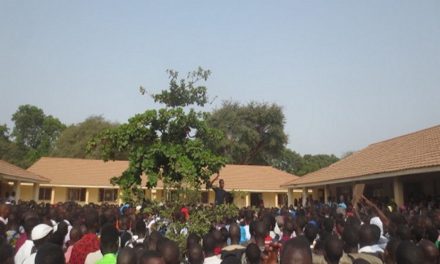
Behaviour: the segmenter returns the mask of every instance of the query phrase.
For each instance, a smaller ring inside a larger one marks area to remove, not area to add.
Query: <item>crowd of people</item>
[[[186,243],[184,247],[167,238],[167,228],[158,228],[158,221],[162,216],[144,212],[142,207],[127,204],[123,205],[102,205],[90,204],[81,206],[70,202],[53,205],[32,202],[0,203],[0,263],[11,263],[20,264],[37,263],[58,264],[65,263],[78,264],[103,263],[152,264],[176,264],[180,263],[197,264],[238,264],[341,263],[395,263],[400,264],[439,263],[439,245],[440,211],[436,201],[426,201],[399,208],[363,197],[355,207],[342,199],[339,203],[327,204],[310,200],[308,206],[284,206],[280,208],[241,208],[236,217],[227,217],[216,223],[212,223],[211,230],[202,235],[185,231]],[[174,215],[183,221],[191,221],[191,214],[196,205],[183,205]],[[176,219],[166,219],[170,222]]]

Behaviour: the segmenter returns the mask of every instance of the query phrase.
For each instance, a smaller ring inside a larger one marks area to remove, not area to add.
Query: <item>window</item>
[[[85,200],[86,192],[86,188],[70,188],[68,189],[67,190],[67,200],[70,201],[77,201],[84,202]]]
[[[39,190],[39,200],[49,200],[47,201],[51,200],[52,192],[52,188],[44,187],[40,187]]]
[[[283,206],[288,204],[288,197],[286,193],[279,193],[278,195],[277,193],[278,199],[278,205],[276,206]]]
[[[114,202],[117,200],[118,196],[118,190],[116,189],[99,189],[99,202]]]
[[[209,202],[209,193],[208,191],[204,191],[202,192],[201,193],[201,203],[208,204]]]

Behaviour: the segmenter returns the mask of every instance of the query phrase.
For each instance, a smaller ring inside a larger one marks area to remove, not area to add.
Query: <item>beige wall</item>
[[[33,200],[33,186],[29,185],[22,185],[20,186],[21,190],[20,200],[26,201]]]
[[[88,194],[88,203],[99,203],[99,189],[97,188],[87,188]]]
[[[56,203],[61,202],[65,202],[67,197],[67,188],[65,187],[53,187],[55,192],[55,196],[53,197],[52,198],[55,204]]]

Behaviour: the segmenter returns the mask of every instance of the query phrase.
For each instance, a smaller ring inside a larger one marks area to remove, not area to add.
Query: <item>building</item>
[[[38,200],[39,188],[40,184],[47,183],[49,182],[49,179],[43,177],[2,160],[0,160],[0,197],[7,199],[8,198],[13,197],[17,201],[21,199],[32,200],[30,199]],[[23,189],[23,194],[21,192]]]
[[[339,197],[341,194],[351,198],[353,186],[357,183],[365,183],[364,193],[368,196],[385,197],[393,198],[397,204],[401,205],[410,200],[417,200],[427,196],[437,196],[440,191],[440,125],[373,144],[327,167],[281,185],[288,189],[289,203],[293,201],[293,190],[301,189],[305,198],[307,191],[313,190],[313,199],[326,200],[330,197]]]
[[[43,157],[31,166],[27,171],[41,175],[51,181],[40,185],[39,200],[49,202],[53,204],[70,200],[82,203],[97,203],[106,202],[115,203],[119,202],[119,191],[117,187],[110,184],[110,178],[121,175],[128,166],[128,161],[113,161],[105,162],[101,160]],[[227,165],[220,171],[220,178],[225,181],[225,190],[230,191],[237,191],[233,202],[239,206],[256,205],[262,200],[265,206],[271,207],[287,203],[287,190],[280,185],[298,177],[268,166],[242,165]],[[151,190],[144,188],[145,197],[155,200],[163,200],[167,195],[160,181],[158,186]],[[202,192],[201,201],[205,203],[214,203],[214,194],[212,190]],[[24,194],[29,191],[26,186],[22,186]],[[29,194],[23,197],[29,198]]]

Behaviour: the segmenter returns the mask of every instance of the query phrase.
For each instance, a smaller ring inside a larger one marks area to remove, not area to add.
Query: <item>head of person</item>
[[[396,263],[396,254],[397,248],[401,242],[401,241],[399,238],[395,237],[391,239],[390,239],[387,244],[384,251],[384,259],[385,263],[389,263],[392,264]]]
[[[418,244],[418,245],[422,250],[424,254],[425,258],[425,263],[430,264],[437,264],[439,260],[439,251],[433,242],[425,239],[422,239]]]
[[[251,243],[246,248],[245,253],[247,261],[247,263],[252,264],[259,264],[261,260],[261,251],[257,244]]]
[[[348,253],[353,253],[357,252],[358,247],[359,239],[358,229],[355,227],[350,225],[345,227],[343,232],[342,234],[342,238],[344,245],[344,250]]]
[[[35,264],[54,264],[65,263],[65,258],[63,250],[61,246],[55,244],[49,243],[45,243],[45,244],[41,246],[38,250],[36,254],[35,260]]]
[[[269,232],[266,225],[263,221],[258,221],[255,223],[254,230],[254,236],[258,244],[258,246],[264,246],[264,241]]]
[[[37,224],[32,230],[31,234],[31,238],[34,243],[35,247],[39,250],[39,248],[50,240],[52,235],[53,229],[52,227],[46,224]]]
[[[223,245],[223,236],[221,232],[222,231],[217,230],[213,230],[212,232],[212,236],[214,237],[216,243],[216,247],[220,247],[220,249]]]
[[[165,262],[160,253],[156,251],[145,251],[140,257],[138,263],[143,264],[165,264]]]
[[[6,219],[8,218],[11,211],[11,209],[10,205],[2,203],[1,205],[0,203],[0,217],[4,217],[2,218]]]
[[[313,243],[316,238],[318,234],[319,229],[318,228],[315,224],[311,223],[308,223],[305,228],[304,231],[304,236],[306,237],[310,244],[314,244]]]
[[[231,240],[231,244],[238,244],[240,241],[240,228],[238,224],[234,223],[232,223],[229,228],[229,235]]]
[[[103,255],[111,253],[115,254],[118,251],[119,247],[119,233],[117,229],[111,224],[105,224],[102,228],[101,230],[100,247],[101,252]]]
[[[284,223],[283,229],[283,233],[284,235],[288,235],[290,237],[295,230],[295,222],[291,219],[287,219]]]
[[[87,232],[91,233],[95,233],[98,231],[99,221],[99,216],[98,212],[94,209],[88,209],[85,215],[85,225],[87,229]]]
[[[25,217],[24,224],[24,228],[26,235],[27,233],[28,238],[31,238],[31,233],[34,227],[38,225],[39,224],[39,220],[37,216],[33,215],[28,215],[30,216]]]
[[[0,243],[0,263],[10,264],[14,264],[14,250],[12,246],[6,243]]]
[[[136,260],[137,255],[136,254],[136,250],[132,248],[128,247],[125,247],[120,250],[117,257],[117,263],[120,264],[130,264],[138,262]]]
[[[203,250],[206,258],[214,255],[214,250],[216,246],[216,241],[214,237],[210,232],[203,237]]]
[[[377,244],[380,238],[380,228],[375,225],[369,224],[365,224],[363,225],[362,225],[359,231],[359,241],[360,247],[369,246]]]
[[[186,248],[188,249],[195,245],[200,244],[200,240],[201,240],[200,236],[194,233],[190,233],[187,238],[186,244]]]
[[[324,257],[328,264],[335,264],[339,263],[339,261],[343,254],[343,243],[339,238],[335,236],[331,236],[326,240],[324,248],[325,248],[325,250]]]
[[[284,244],[281,252],[280,261],[281,264],[312,264],[312,253],[310,247],[309,241],[304,236],[300,236],[293,239],[289,240]]]
[[[220,179],[219,182],[219,187],[222,189],[224,189],[224,186],[225,184],[223,179]]]
[[[165,262],[165,264],[179,264],[180,262],[180,251],[178,246],[177,243],[171,240],[165,240],[161,246],[160,247],[159,251],[163,258]]]
[[[144,239],[145,248],[150,251],[155,251],[157,250],[157,246],[159,239],[160,241],[161,235],[158,231],[155,230],[151,232],[150,236],[145,240]]]
[[[188,250],[188,260],[190,264],[203,264],[204,262],[204,256],[202,248],[200,244],[195,244],[191,246],[190,246]]]
[[[147,230],[145,222],[144,223],[143,219],[139,218],[140,219],[137,219],[135,223],[134,234],[138,235],[140,239],[141,238],[145,238],[146,234],[147,234]]]
[[[70,243],[73,244],[77,242],[77,241],[81,239],[82,235],[81,231],[79,227],[73,227],[70,231],[69,236],[70,234]]]
[[[399,264],[421,264],[425,263],[424,259],[424,255],[422,249],[413,243],[409,241],[402,241],[398,246],[396,252],[396,263]]]

